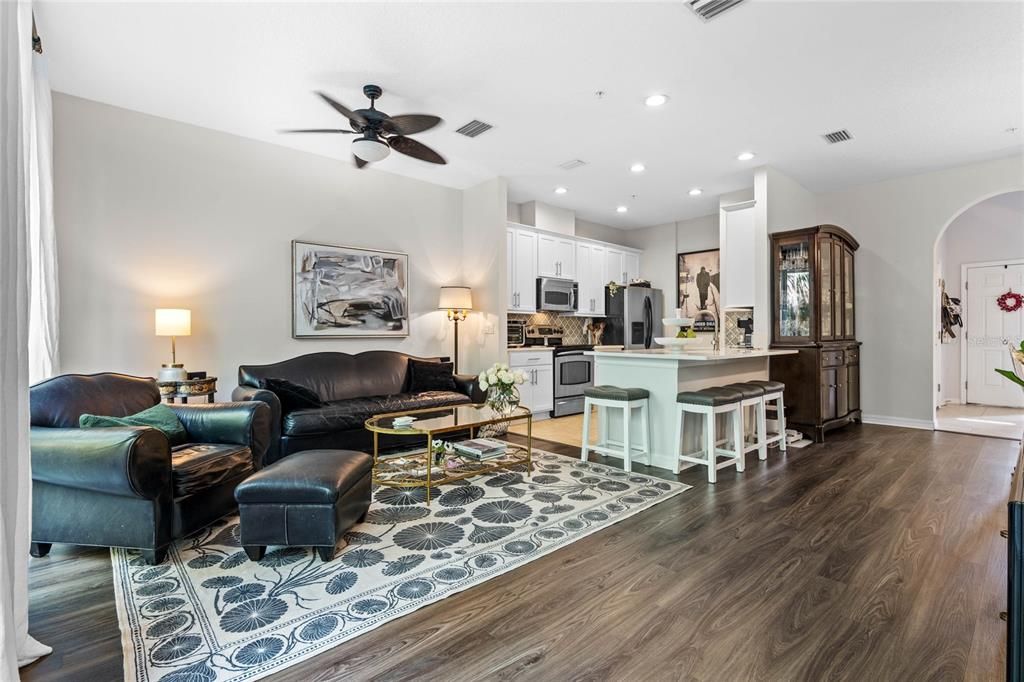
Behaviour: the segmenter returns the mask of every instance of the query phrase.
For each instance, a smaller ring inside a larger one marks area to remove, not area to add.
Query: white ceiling
[[[445,125],[416,137],[449,158],[444,168],[393,155],[375,168],[461,189],[498,174],[508,178],[511,201],[539,200],[576,210],[579,217],[624,229],[712,213],[717,207],[717,194],[751,185],[754,165],[773,165],[818,192],[1022,151],[1024,121],[1024,2],[777,2],[753,0],[704,25],[678,0],[664,2],[544,3],[325,3],[294,5],[263,3],[41,3],[36,10],[55,90],[151,114],[337,158],[350,159],[347,136],[285,136],[275,131],[289,127],[343,127],[344,121],[311,93],[322,88],[353,109],[365,105],[360,86],[371,81],[386,89],[379,108],[390,113],[430,112],[445,118]],[[476,117],[495,127],[475,140],[455,134],[454,129]],[[845,126],[855,140],[832,147],[819,135]],[[661,109],[646,109],[643,98],[658,91],[671,96]],[[557,165],[577,157],[589,164],[566,172]],[[743,149],[758,153],[754,161],[743,163],[734,158]],[[648,166],[644,174],[632,175],[628,167],[639,160]],[[692,186],[706,190],[698,199],[686,194]],[[562,197],[551,192],[558,184],[570,188]],[[614,212],[618,204],[629,205],[626,215]]]

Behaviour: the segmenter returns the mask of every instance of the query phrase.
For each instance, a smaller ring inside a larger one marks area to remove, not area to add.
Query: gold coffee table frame
[[[532,475],[532,414],[529,409],[521,406],[506,414],[500,413],[483,404],[471,404],[446,407],[427,408],[377,415],[365,421],[364,427],[373,433],[373,459],[372,482],[379,485],[400,488],[426,487],[426,504],[430,504],[430,487],[468,478],[499,470],[513,470],[525,465],[528,476]],[[524,420],[527,424],[527,442],[526,447],[509,442],[507,451],[499,457],[481,461],[456,453],[442,455],[442,464],[434,464],[431,442],[444,434],[469,430],[470,439],[476,437],[481,427]],[[391,455],[380,455],[379,434],[425,437],[425,450]],[[395,417],[413,416],[417,418],[409,427],[397,427],[392,423]],[[448,467],[449,459],[458,460],[457,466]]]

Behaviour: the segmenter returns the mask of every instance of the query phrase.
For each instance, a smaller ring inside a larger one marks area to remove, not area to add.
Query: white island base
[[[636,455],[634,461],[674,471],[679,449],[674,441],[676,434],[676,394],[682,391],[696,390],[738,382],[769,378],[769,362],[771,356],[795,354],[795,350],[727,350],[696,349],[692,350],[652,349],[646,350],[604,351],[596,350],[589,354],[595,358],[595,385],[644,388],[650,392],[649,405],[651,436],[651,451],[649,459]],[[684,453],[693,453],[701,447],[702,419],[701,415],[687,414],[683,429]],[[621,446],[621,410],[608,410],[608,433],[611,444]],[[632,434],[639,434],[642,427],[636,410],[630,428]],[[728,433],[720,423],[717,432],[722,439]]]

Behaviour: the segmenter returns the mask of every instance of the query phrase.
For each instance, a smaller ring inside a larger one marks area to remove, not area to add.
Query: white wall
[[[185,307],[193,310],[193,336],[178,341],[179,358],[188,368],[218,375],[221,399],[235,386],[238,363],[274,362],[300,354],[328,350],[351,352],[374,348],[394,349],[421,355],[451,354],[451,326],[436,307],[439,285],[462,283],[463,192],[373,170],[360,170],[338,161],[54,93],[55,204],[60,273],[62,372],[116,371],[152,376],[169,357],[169,339],[153,337],[153,308]],[[410,255],[411,335],[403,339],[295,340],[290,337],[290,241],[294,239],[402,251]],[[499,224],[504,220],[504,196],[496,208]],[[489,301],[486,291],[474,291],[478,301]]]
[[[597,240],[622,245],[628,245],[628,235],[630,231],[612,227],[605,225],[583,220],[577,217],[575,221],[575,235],[578,237]]]
[[[857,337],[863,344],[861,355],[861,389],[865,419],[885,420],[928,428],[932,427],[934,395],[932,351],[937,312],[934,302],[934,268],[936,240],[944,228],[966,208],[989,196],[1024,188],[1024,160],[1020,155],[1007,158],[911,176],[818,195],[818,220],[845,227],[861,244],[856,256]]]
[[[507,343],[506,330],[508,292],[506,272],[507,264],[506,217],[502,209],[507,206],[507,184],[504,179],[496,178],[463,191],[462,241],[463,277],[465,285],[472,287],[475,312],[469,316],[460,333],[460,369],[464,372],[475,373],[504,358]]]
[[[715,214],[640,229],[623,231],[626,245],[642,250],[640,267],[641,275],[651,281],[652,287],[663,289],[666,312],[676,307],[677,283],[677,253],[699,251],[719,248],[719,216]]]
[[[961,278],[961,264],[1020,259],[1024,259],[1024,192],[1013,192],[993,197],[971,207],[957,217],[942,235],[936,248],[939,276],[945,280],[947,294],[953,298],[965,299]],[[962,327],[956,331],[958,337],[939,345],[939,373],[941,389],[940,401],[961,402],[961,344],[965,331]]]
[[[571,235],[575,235],[575,212],[571,210],[553,206],[537,201],[530,201],[520,205],[520,222],[544,230]]]

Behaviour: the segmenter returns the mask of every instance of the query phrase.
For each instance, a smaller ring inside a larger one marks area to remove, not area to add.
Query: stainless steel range
[[[554,408],[551,416],[556,417],[582,413],[584,404],[583,390],[593,385],[594,371],[593,357],[585,355],[585,352],[593,350],[593,345],[563,345],[552,350],[554,370]]]

